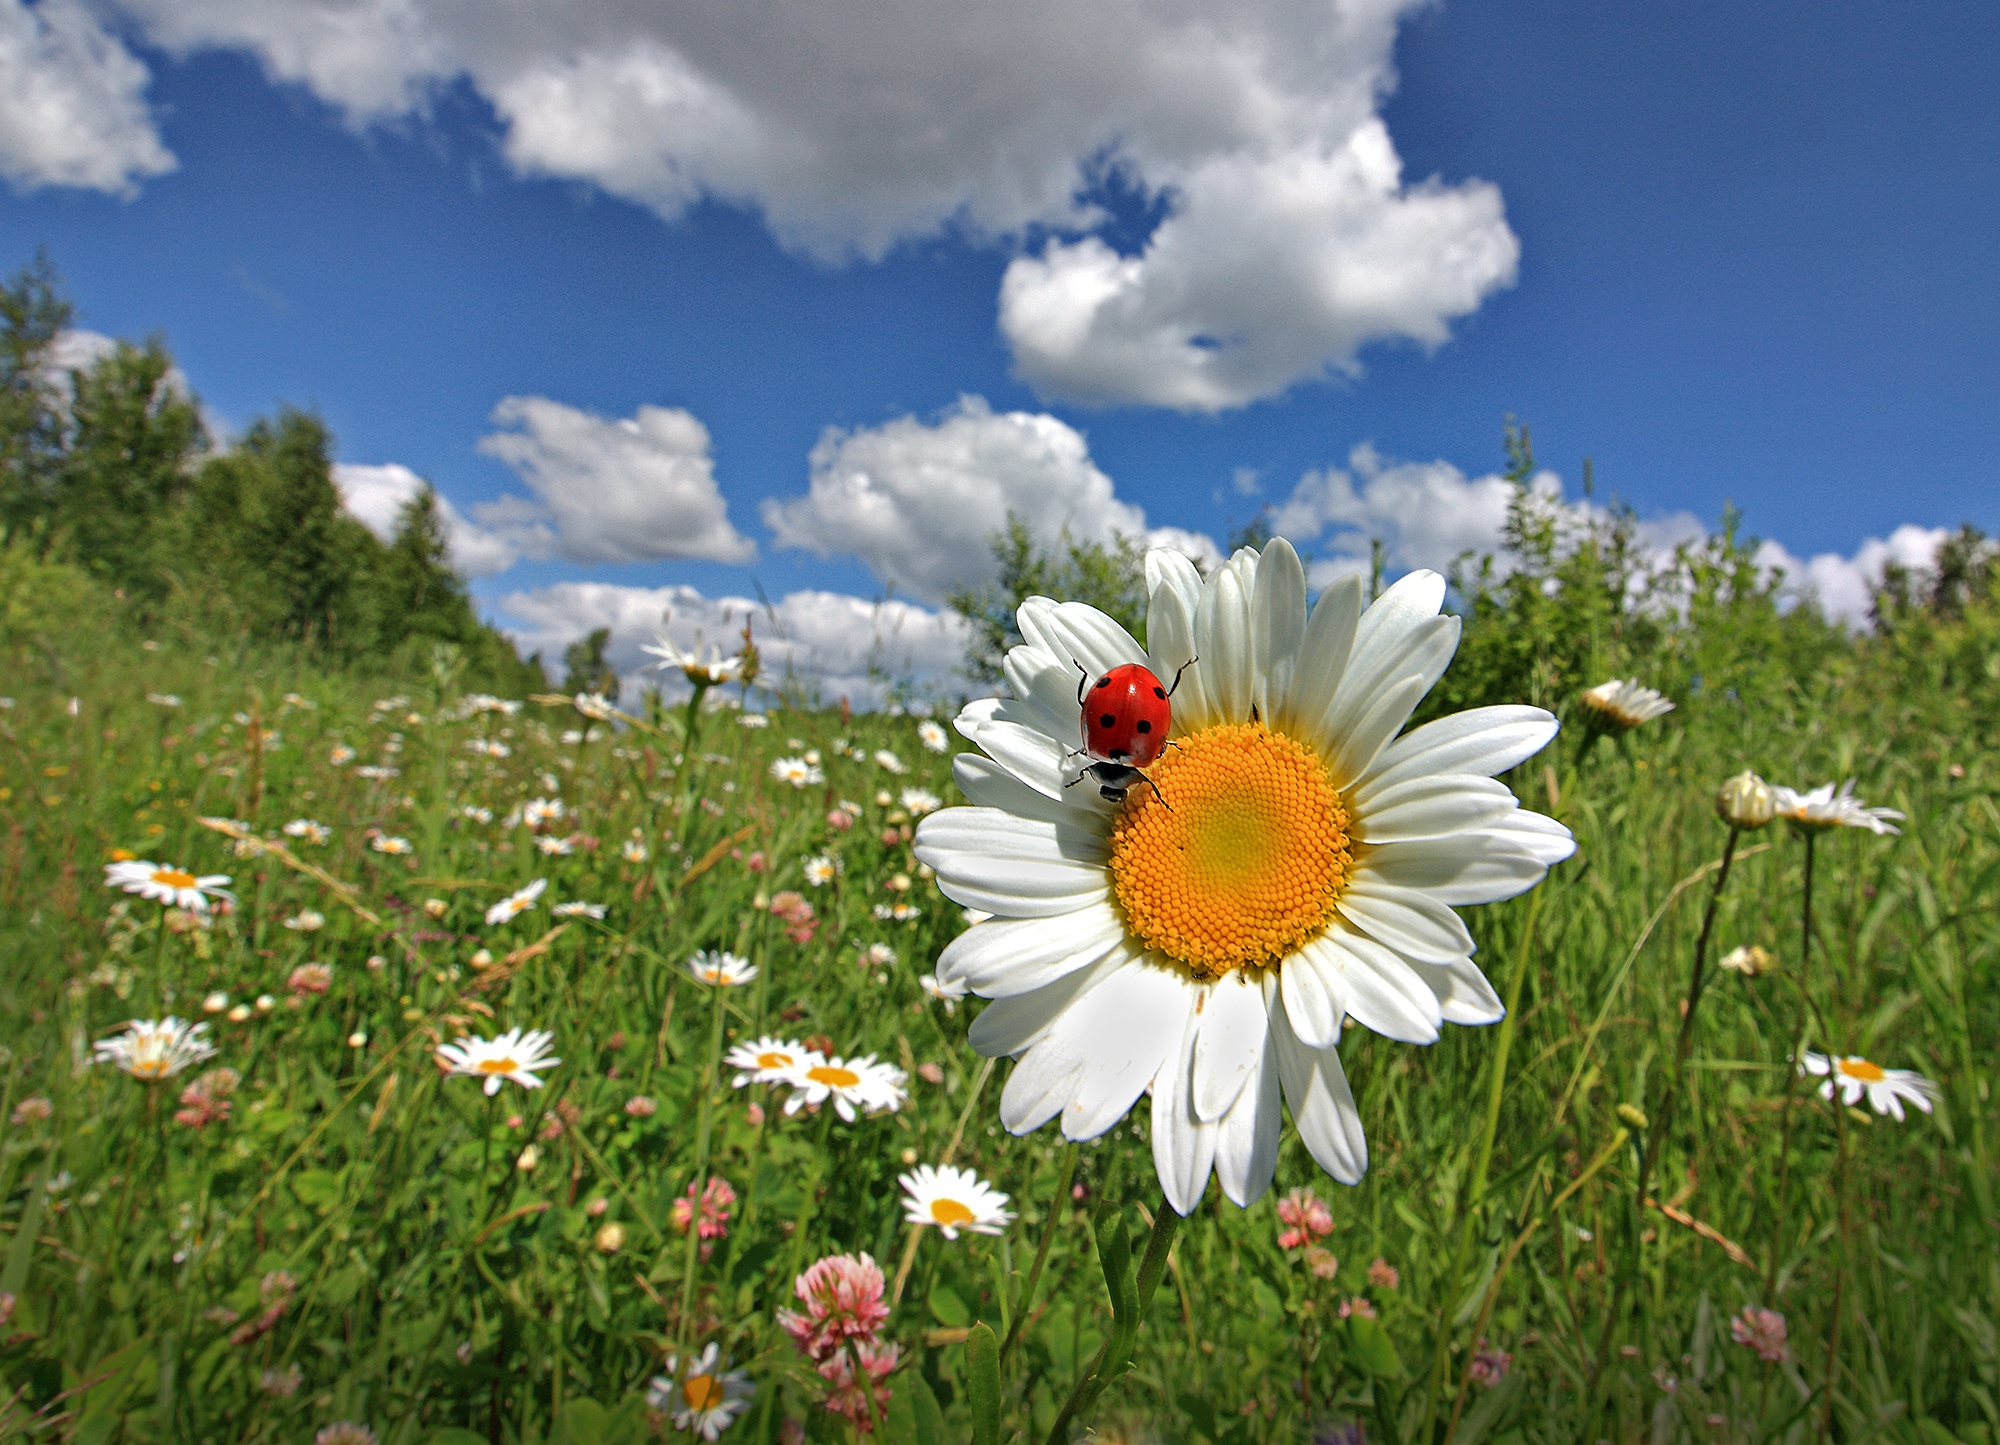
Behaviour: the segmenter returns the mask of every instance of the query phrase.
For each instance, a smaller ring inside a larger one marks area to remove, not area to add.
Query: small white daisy
[[[712,1443],[747,1409],[756,1392],[744,1370],[726,1370],[717,1343],[711,1342],[689,1366],[686,1379],[679,1379],[678,1357],[670,1353],[665,1360],[666,1373],[652,1378],[647,1391],[647,1402],[654,1410],[671,1411],[674,1427],[680,1430],[698,1434]]]
[[[923,1165],[898,1177],[905,1193],[906,1222],[921,1225],[937,1225],[946,1240],[956,1240],[961,1229],[988,1235],[999,1235],[1015,1215],[1004,1207],[1010,1198],[981,1181],[974,1171],[950,1165],[939,1166]]]
[[[941,799],[936,795],[926,790],[912,787],[901,790],[899,798],[902,807],[914,815],[920,816],[937,810],[941,805]]]
[[[587,718],[600,721],[611,720],[616,710],[611,701],[601,693],[577,693],[573,699],[573,703],[578,713]]]
[[[956,976],[948,983],[940,979],[934,974],[924,974],[919,977],[919,986],[926,994],[942,1003],[948,1016],[954,1014],[958,1001],[966,996],[967,984]]]
[[[490,824],[494,816],[490,809],[474,805],[466,805],[461,808],[461,815],[471,821],[482,824]]]
[[[735,1045],[725,1057],[724,1063],[738,1071],[733,1085],[740,1088],[752,1083],[785,1083],[790,1081],[794,1073],[815,1063],[824,1062],[824,1056],[794,1040],[783,1040],[766,1035],[753,1042]]]
[[[907,767],[894,752],[885,749],[876,751],[872,756],[876,764],[892,774],[901,774],[907,772]]]
[[[330,750],[329,761],[334,767],[342,766],[352,761],[357,754],[352,747],[337,744]]]
[[[651,644],[642,644],[641,650],[660,659],[649,666],[658,669],[679,668],[692,684],[703,688],[721,684],[736,676],[742,667],[742,658],[737,655],[725,659],[711,643],[706,661],[694,650],[684,652],[663,635]]]
[[[284,920],[283,925],[288,930],[300,932],[316,932],[325,926],[325,916],[316,910],[304,909],[297,914]]]
[[[637,864],[645,862],[650,854],[644,841],[637,835],[627,839],[621,847],[621,854],[627,862]]]
[[[901,1069],[878,1062],[873,1054],[854,1059],[829,1058],[804,1064],[785,1079],[794,1091],[783,1106],[789,1116],[808,1106],[818,1106],[831,1099],[841,1119],[853,1123],[858,1111],[872,1113],[899,1110],[907,1095],[907,1079]]]
[[[408,855],[413,852],[413,846],[408,839],[399,836],[385,835],[378,835],[371,840],[371,848],[380,853],[399,856]]]
[[[606,906],[601,904],[572,900],[553,906],[552,911],[554,916],[564,918],[585,917],[595,920],[600,920],[605,916]]]
[[[747,960],[730,952],[702,950],[697,952],[688,963],[689,973],[699,981],[716,986],[738,986],[748,983],[756,977],[758,969]]]
[[[207,912],[210,897],[230,898],[225,886],[232,881],[229,875],[195,875],[180,867],[143,860],[131,860],[105,865],[106,886],[119,888],[171,906],[195,912]]]
[[[1893,825],[1904,820],[1905,815],[1894,808],[1870,807],[1853,795],[1854,781],[1850,780],[1841,785],[1837,793],[1830,783],[1803,793],[1781,785],[1773,789],[1774,817],[1788,821],[1799,829],[1820,830],[1846,826],[1865,829],[1879,836],[1900,834],[1900,829]]]
[[[365,765],[356,769],[356,775],[372,781],[386,781],[399,776],[400,770],[392,766],[376,765]]]
[[[737,720],[739,725],[746,728],[759,729],[768,727],[769,723],[768,717],[761,713],[747,712],[740,715]]]
[[[169,709],[182,707],[182,700],[178,695],[158,693],[147,693],[146,700],[150,703]]]
[[[823,770],[809,763],[802,757],[787,757],[774,760],[770,766],[770,775],[779,782],[788,783],[795,788],[803,788],[824,783]]]
[[[296,818],[283,825],[282,832],[287,836],[323,846],[330,840],[332,830],[329,826],[308,818]]]
[[[1641,685],[1635,680],[1613,679],[1583,692],[1580,699],[1599,721],[1622,730],[1634,728],[1674,709],[1674,704],[1656,690]]]
[[[467,750],[476,755],[496,759],[505,759],[511,755],[511,750],[507,744],[491,739],[472,739],[466,743]]]
[[[948,736],[943,727],[934,720],[926,719],[919,723],[917,731],[922,746],[930,752],[942,754],[948,749]]]
[[[1854,1106],[1865,1093],[1874,1112],[1890,1116],[1900,1122],[1906,1119],[1902,1104],[1906,1100],[1928,1114],[1939,1091],[1936,1083],[1911,1070],[1886,1069],[1858,1055],[1833,1058],[1807,1050],[1801,1066],[1802,1074],[1824,1078],[1818,1092],[1823,1099],[1831,1100],[1838,1086],[1843,1105]]]
[[[491,1040],[461,1035],[453,1044],[441,1045],[435,1054],[449,1075],[483,1078],[485,1095],[494,1096],[508,1079],[527,1089],[540,1088],[543,1082],[536,1073],[557,1066],[563,1061],[546,1053],[554,1035],[545,1030],[524,1031],[515,1027]]]
[[[540,835],[535,838],[536,849],[545,856],[568,856],[574,853],[574,843],[570,838],[547,835]]]
[[[806,860],[803,866],[803,874],[807,883],[816,887],[823,886],[831,882],[841,871],[840,864],[836,858],[826,855],[817,855]]]
[[[217,1050],[204,1039],[207,1023],[187,1023],[172,1015],[162,1020],[132,1020],[126,1026],[124,1032],[94,1043],[96,1062],[110,1062],[137,1079],[154,1080],[174,1076],[190,1066],[213,1056]]]
[[[536,906],[536,901],[546,889],[548,880],[538,878],[492,905],[484,914],[487,926],[498,926],[510,921],[526,911]]]
[[[519,822],[532,830],[560,821],[566,813],[565,804],[558,798],[536,797],[522,804],[519,810]]]

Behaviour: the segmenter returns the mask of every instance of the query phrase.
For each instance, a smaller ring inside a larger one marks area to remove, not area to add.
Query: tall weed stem
[[[1776,1205],[1772,1218],[1782,1230],[1788,1196],[1793,1126],[1793,1104],[1802,1061],[1803,1038],[1811,1007],[1810,970],[1812,943],[1812,902],[1814,867],[1814,834],[1808,830],[1802,833],[1804,848],[1802,898],[1801,956],[1798,981],[1799,1003],[1788,1041],[1785,1077],[1780,1101],[1781,1137]],[[1771,1307],[1783,1258],[1783,1236],[1774,1234],[1764,1284],[1766,1303]]]

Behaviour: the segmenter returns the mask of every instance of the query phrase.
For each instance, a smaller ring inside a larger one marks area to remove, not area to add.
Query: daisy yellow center
[[[973,1210],[958,1200],[946,1198],[938,1198],[931,1203],[931,1212],[935,1223],[946,1226],[958,1226],[973,1222],[976,1217]]]
[[[176,889],[185,889],[195,887],[198,879],[186,870],[167,868],[156,870],[153,875],[153,881],[161,885]]]
[[[1184,963],[1199,976],[1216,977],[1232,969],[1273,965],[1323,930],[1352,868],[1347,815],[1318,755],[1297,740],[1253,723],[1211,728],[1179,740],[1149,772],[1153,786],[1134,786],[1113,828],[1110,866],[1117,898],[1131,931],[1151,948]]]
[[[1850,1078],[1867,1083],[1879,1083],[1885,1078],[1885,1071],[1879,1066],[1864,1059],[1842,1059],[1839,1064],[1840,1073]]]
[[[834,1088],[850,1088],[859,1084],[860,1076],[854,1071],[844,1068],[823,1065],[811,1068],[807,1073],[807,1077],[814,1082]]]
[[[712,1409],[724,1401],[724,1388],[712,1375],[695,1375],[686,1382],[681,1389],[688,1407],[700,1410]]]
[[[505,1075],[516,1071],[519,1066],[515,1060],[510,1057],[481,1059],[477,1065],[478,1069],[487,1074]]]
[[[146,1078],[157,1078],[166,1076],[169,1071],[168,1060],[162,1056],[152,1058],[137,1058],[132,1062],[130,1071],[135,1077]]]
[[[764,1069],[776,1069],[789,1066],[793,1061],[789,1055],[776,1052],[765,1052],[757,1055],[756,1060],[758,1067]]]

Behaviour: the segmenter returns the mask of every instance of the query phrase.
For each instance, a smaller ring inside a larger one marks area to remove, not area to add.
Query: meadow
[[[1594,632],[1582,657],[1645,662],[1676,710],[1627,730],[1592,727],[1579,666],[1548,667],[1547,629],[1532,587],[1468,642],[1442,691],[1521,650],[1523,690],[1564,717],[1563,735],[1503,781],[1575,834],[1578,852],[1523,898],[1463,911],[1508,1019],[1415,1047],[1350,1028],[1341,1047],[1372,1150],[1359,1186],[1329,1180],[1286,1125],[1274,1187],[1248,1209],[1209,1193],[1168,1236],[1143,1107],[1084,1145],[998,1125],[1007,1062],[980,1059],[966,1040],[982,1001],[941,997],[923,981],[967,919],[912,852],[918,820],[953,801],[951,714],[852,713],[722,682],[701,706],[474,693],[441,647],[427,673],[379,679],[284,646],[10,612],[0,742],[0,1438],[424,1445],[683,1439],[676,1414],[728,1441],[1065,1441],[1084,1425],[1123,1441],[1990,1441],[2000,1432],[2000,1234],[1989,1098],[2000,1020],[1993,627],[1963,618],[1790,654],[1775,613],[1717,610],[1701,587],[1657,637]],[[1906,816],[1899,832],[1727,827],[1716,790],[1746,767],[1796,788],[1843,781]],[[1930,1112],[1832,1104],[1791,1068],[1795,1040],[1936,1081]],[[1009,1199],[997,1234],[907,1224],[901,1176],[922,1165],[966,1167]],[[879,1087],[860,1107],[776,1081],[740,1084],[727,1052],[764,1040],[847,1061]],[[133,1018],[199,1020],[214,1054],[150,1079],[93,1056]],[[870,1256],[840,1268],[865,1327],[846,1348],[806,1348],[794,1280],[828,1255]],[[107,865],[137,860],[228,878],[233,903],[178,909],[107,884]],[[542,1029],[547,1068],[447,1073],[440,1047]],[[756,970],[740,984],[698,978],[724,951]],[[1707,971],[1690,1029],[1682,1030],[1698,946]]]

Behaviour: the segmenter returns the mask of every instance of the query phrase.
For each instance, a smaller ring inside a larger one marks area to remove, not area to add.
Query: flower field
[[[1117,798],[1057,772],[1083,732],[1076,683],[1148,655],[1088,608],[1024,612],[1013,699],[917,716],[784,706],[733,681],[725,658],[665,657],[687,704],[467,693],[443,655],[430,677],[381,686],[288,652],[104,635],[13,647],[0,731],[0,1439],[435,1444],[725,1440],[1164,1441],[1993,1441],[2000,1430],[2000,1223],[1990,1093],[2000,1032],[2000,830],[1988,675],[1967,686],[1936,657],[1870,678],[1862,649],[1816,675],[1652,692],[1637,680],[1498,711],[1421,711],[1460,638],[1440,580],[1329,588],[1308,613],[1302,571],[1281,542],[1209,577],[1161,573],[1147,630],[1156,672],[1200,655],[1173,700],[1176,746]]]

